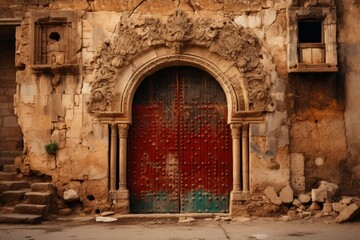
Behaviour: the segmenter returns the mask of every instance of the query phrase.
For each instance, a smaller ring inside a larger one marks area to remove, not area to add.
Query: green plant
[[[58,148],[58,144],[56,143],[52,143],[45,145],[45,150],[48,154],[52,155],[56,155],[57,150]]]

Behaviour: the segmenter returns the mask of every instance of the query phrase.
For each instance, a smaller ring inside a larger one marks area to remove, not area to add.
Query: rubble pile
[[[304,194],[299,194],[295,199],[294,196],[293,191],[290,186],[287,186],[281,190],[278,196],[274,188],[269,186],[265,189],[264,193],[267,199],[272,203],[278,206],[285,206],[288,208],[287,215],[290,219],[300,218],[309,219],[313,217],[318,218],[326,216],[331,216],[335,218],[335,222],[340,223],[352,220],[360,214],[360,198],[353,196],[346,196],[338,197],[336,194],[338,188],[337,184],[321,181],[319,187],[311,190],[311,192]]]

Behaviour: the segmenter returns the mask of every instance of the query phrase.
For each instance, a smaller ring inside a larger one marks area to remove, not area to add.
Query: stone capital
[[[230,124],[231,134],[233,139],[238,139],[240,138],[241,128],[241,124]]]
[[[122,138],[127,138],[129,126],[129,124],[127,124],[121,123],[123,124],[118,124],[119,137]]]

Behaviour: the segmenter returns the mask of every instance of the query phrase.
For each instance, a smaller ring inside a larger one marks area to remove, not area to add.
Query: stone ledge
[[[265,111],[239,111],[235,113],[234,112],[232,124],[233,123],[237,123],[241,124],[248,123],[260,123],[265,121]]]
[[[288,70],[289,73],[305,73],[324,72],[337,72],[338,70],[337,66],[335,65],[331,65],[326,63],[322,64],[304,64],[299,63],[296,67],[290,67]]]
[[[42,64],[40,65],[32,65],[30,66],[34,73],[34,74],[38,75],[47,74],[56,74],[60,73],[65,74],[76,75],[78,72],[78,65],[76,64],[70,64],[54,65],[46,64]]]
[[[126,115],[124,113],[120,112],[107,112],[95,111],[91,111],[91,113],[93,113],[95,117],[94,122],[101,123],[128,123],[130,122],[126,119]]]
[[[0,18],[0,23],[2,26],[7,25],[20,25],[22,20],[21,18]]]

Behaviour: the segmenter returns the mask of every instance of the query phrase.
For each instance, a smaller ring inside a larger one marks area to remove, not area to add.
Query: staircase
[[[31,183],[25,179],[17,177],[17,170],[14,165],[14,158],[19,155],[19,152],[2,151],[4,152],[0,152],[0,223],[39,223],[44,220],[48,220],[50,212],[54,210],[55,203],[53,202],[56,201],[54,187],[51,183]]]

